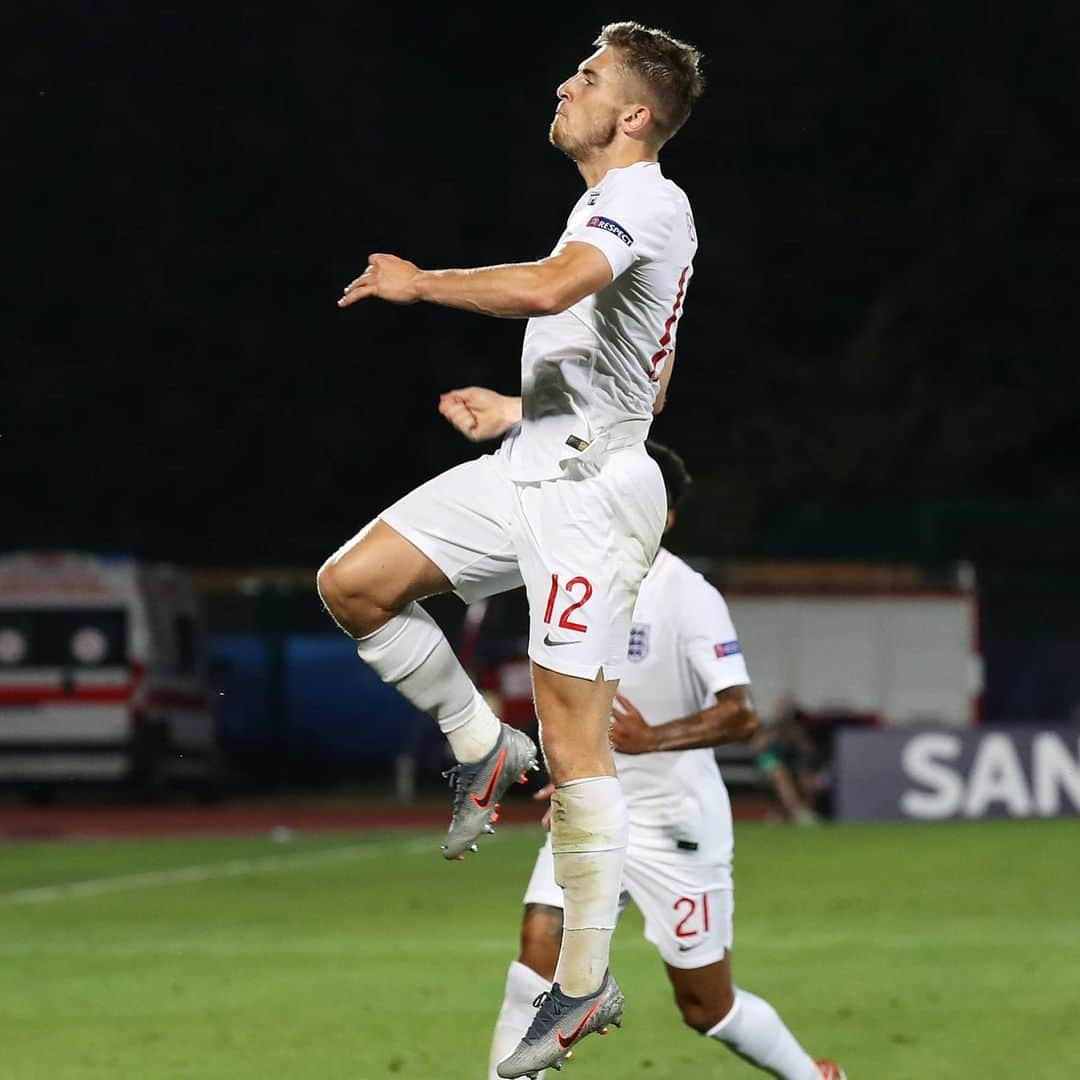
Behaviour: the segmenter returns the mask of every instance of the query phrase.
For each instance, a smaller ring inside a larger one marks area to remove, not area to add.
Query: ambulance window
[[[176,615],[174,622],[174,633],[176,645],[176,660],[178,672],[187,674],[195,672],[197,667],[196,638],[196,627],[194,618],[189,615]]]
[[[127,658],[127,619],[125,611],[112,609],[87,609],[52,613],[59,616],[55,629],[58,638],[63,639],[55,642],[57,654],[63,649],[64,657],[58,662],[85,667],[112,666],[125,663]]]
[[[85,626],[75,631],[71,638],[70,647],[73,658],[80,664],[87,666],[95,666],[101,664],[107,656],[109,651],[109,642],[105,633],[98,626]]]
[[[121,609],[72,608],[36,610],[32,614],[32,632],[29,664],[40,667],[94,667],[123,665],[127,659],[127,613]]]
[[[31,642],[29,620],[28,616],[22,613],[0,611],[0,668],[9,668],[29,663]]]

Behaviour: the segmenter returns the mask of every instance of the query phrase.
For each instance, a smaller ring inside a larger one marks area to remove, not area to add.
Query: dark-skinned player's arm
[[[397,304],[407,304],[423,301],[499,317],[526,318],[560,313],[587,296],[607,286],[612,280],[612,269],[605,255],[591,244],[573,240],[548,257],[534,262],[469,269],[423,270],[412,263],[389,254],[371,254],[364,272],[347,286],[337,306],[346,307],[366,298],[377,298]]]
[[[757,714],[747,685],[736,685],[716,693],[716,704],[696,713],[654,727],[647,724],[642,715],[623,695],[616,693],[610,730],[611,745],[615,750],[628,754],[706,748],[751,738],[757,727]],[[554,791],[554,784],[549,784],[532,795],[536,801],[548,800]],[[548,806],[542,820],[544,828],[550,829],[551,810]]]
[[[716,703],[696,713],[662,724],[650,726],[635,706],[622,694],[617,693],[612,707],[611,742],[615,750],[630,754],[705,748],[751,738],[758,727],[757,713],[747,685],[739,684],[716,693]]]

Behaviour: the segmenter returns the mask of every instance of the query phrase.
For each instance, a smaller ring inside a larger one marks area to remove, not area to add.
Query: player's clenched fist
[[[521,419],[521,409],[520,398],[506,396],[482,387],[467,387],[446,392],[439,397],[439,412],[465,437],[476,442],[496,438]]]
[[[410,304],[419,301],[418,281],[422,271],[413,263],[389,254],[376,253],[369,256],[367,269],[349,284],[338,302],[338,307],[345,307],[363,299],[375,297],[397,304]]]

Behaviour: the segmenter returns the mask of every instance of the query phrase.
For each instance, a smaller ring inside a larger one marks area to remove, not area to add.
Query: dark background
[[[476,382],[515,392],[522,325],[427,306],[335,308],[342,286],[380,249],[435,268],[533,259],[549,252],[582,185],[575,168],[545,142],[557,84],[574,70],[604,21],[625,17],[663,26],[703,48],[709,89],[688,125],[662,153],[663,169],[690,194],[701,240],[669,406],[653,433],[682,451],[699,483],[672,546],[712,557],[836,556],[923,560],[974,559],[981,565],[1080,573],[1077,203],[1076,113],[1080,98],[1073,11],[1041,3],[740,3],[709,6],[506,5],[490,10],[442,5],[173,5],[117,2],[50,7],[5,35],[11,114],[4,251],[6,305],[0,391],[0,547],[102,547],[197,565],[314,565],[404,490],[474,453],[434,411],[440,390]]]

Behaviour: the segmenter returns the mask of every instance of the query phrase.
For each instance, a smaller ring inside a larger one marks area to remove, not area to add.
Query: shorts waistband
[[[621,422],[615,425],[606,432],[607,440],[606,449],[611,450],[618,449],[644,442],[648,436],[651,426],[651,419],[647,420],[630,420]]]
[[[619,422],[599,433],[589,443],[572,435],[566,442],[576,453],[560,459],[559,465],[564,466],[570,462],[596,463],[608,452],[644,443],[648,436],[652,423],[651,419],[633,419]]]

